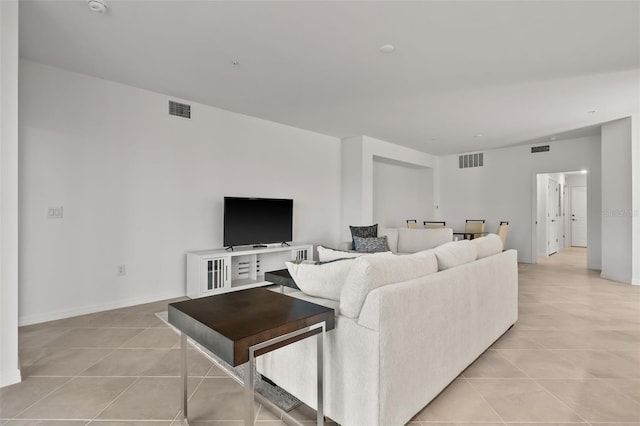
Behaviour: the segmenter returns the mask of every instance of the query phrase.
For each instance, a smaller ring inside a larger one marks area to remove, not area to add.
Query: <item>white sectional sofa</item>
[[[433,248],[453,240],[453,228],[414,229],[404,228],[387,228],[379,227],[377,233],[378,237],[386,236],[389,249],[393,254],[402,254],[413,253]],[[351,249],[351,241],[340,243],[341,250],[347,250]]]
[[[396,228],[378,228],[378,236],[386,235],[389,248],[391,252],[400,254],[407,253],[413,253],[433,248],[453,240],[453,232],[452,228],[444,228],[422,229]]]
[[[384,253],[362,256],[352,260],[340,291],[339,300],[312,297],[300,291],[290,291],[290,295],[336,308],[336,328],[328,333],[325,343],[325,414],[343,426],[401,425],[406,423],[435,397],[517,320],[518,275],[516,250],[502,251],[502,245],[495,242],[496,235],[470,241],[450,242],[431,250],[400,256]],[[257,358],[259,372],[315,409],[316,399],[316,339],[306,339]]]

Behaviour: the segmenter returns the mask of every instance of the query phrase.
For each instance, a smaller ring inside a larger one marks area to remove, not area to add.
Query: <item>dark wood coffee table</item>
[[[284,292],[284,287],[289,287],[294,289],[299,290],[299,288],[291,276],[287,268],[284,269],[266,272],[264,276],[265,281],[271,282],[281,286],[281,292]]]
[[[245,378],[245,393],[246,401],[245,424],[254,424],[253,410],[255,357],[311,336],[317,335],[317,370],[318,392],[317,421],[320,426],[324,423],[323,406],[323,387],[324,377],[323,366],[324,338],[325,332],[335,328],[335,314],[333,309],[262,288],[253,288],[223,294],[173,303],[168,305],[168,322],[181,331],[182,369],[182,395],[183,417],[187,421],[187,336],[203,346],[231,365],[236,366],[247,363]]]

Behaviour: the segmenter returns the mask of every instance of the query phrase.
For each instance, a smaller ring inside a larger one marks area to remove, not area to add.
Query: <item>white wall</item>
[[[550,152],[532,154],[529,146],[519,146],[489,151],[484,153],[484,167],[458,169],[458,155],[447,156],[440,159],[440,217],[455,228],[463,228],[465,219],[483,218],[487,220],[487,229],[490,233],[495,231],[500,220],[508,220],[510,224],[506,247],[518,249],[519,262],[534,262],[537,246],[535,224],[537,212],[537,179],[536,174],[585,169],[589,171],[589,216],[596,219],[589,228],[589,252],[588,267],[599,270],[600,264],[600,227],[596,225],[600,220],[600,142],[597,136],[577,139],[550,142]]]
[[[185,251],[221,247],[224,195],[294,198],[294,240],[335,246],[339,241],[340,207],[340,139],[334,138],[194,103],[191,120],[168,116],[168,96],[159,94],[23,60],[20,71],[21,193],[20,275],[20,323],[25,324],[120,306],[185,295]],[[47,219],[48,206],[64,206],[64,219]],[[126,265],[126,276],[117,276],[117,265]]]
[[[0,1],[0,193],[1,197],[0,222],[0,387],[20,382],[21,376],[18,360],[18,155],[18,34],[19,9],[17,1]]]
[[[602,240],[602,277],[614,280],[630,283],[632,276],[632,194],[631,117],[611,122],[602,125],[602,224],[603,231]]]
[[[425,220],[433,220],[433,169],[389,160],[375,157],[373,163],[373,222],[385,227],[405,227],[407,219],[416,219],[420,225]]]
[[[366,136],[356,136],[356,137],[342,139],[342,212],[341,237],[345,242],[351,239],[349,225],[369,225],[374,223],[374,160],[389,160],[409,166],[432,169],[432,211],[427,211],[422,214],[439,220],[438,209],[439,186],[438,175],[438,157],[425,153]],[[428,197],[429,192],[426,188],[425,197]]]

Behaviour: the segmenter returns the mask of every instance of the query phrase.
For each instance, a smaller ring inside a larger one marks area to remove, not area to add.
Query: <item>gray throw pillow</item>
[[[352,234],[352,239],[355,237],[368,238],[373,238],[378,236],[377,233],[378,223],[370,226],[350,226],[351,236]],[[352,249],[355,249],[355,240],[352,241]]]
[[[378,237],[366,238],[355,236],[352,238],[354,239],[355,249],[358,252],[365,252],[369,253],[384,252],[388,251],[387,236]]]

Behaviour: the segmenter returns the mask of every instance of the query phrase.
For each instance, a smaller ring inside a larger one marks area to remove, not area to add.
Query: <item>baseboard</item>
[[[21,382],[21,373],[20,369],[16,369],[12,371],[0,371],[0,388]]]
[[[601,273],[600,277],[606,279],[623,283],[627,284],[631,284],[631,280],[628,278],[624,278],[612,275]]]
[[[80,307],[64,310],[55,311],[19,317],[19,326],[25,326],[77,316],[132,306],[142,304],[155,302],[174,298],[183,297],[184,293],[179,294],[171,293],[169,294],[155,294],[144,298],[130,299],[94,305]]]
[[[633,278],[631,284],[634,285],[640,285],[640,279]]]

